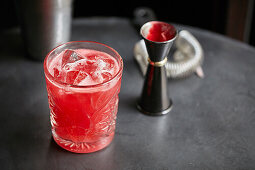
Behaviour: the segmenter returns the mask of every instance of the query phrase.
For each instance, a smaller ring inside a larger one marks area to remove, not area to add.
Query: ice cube
[[[65,82],[69,84],[73,84],[79,73],[79,71],[69,71],[67,72],[65,78],[66,76],[66,81]]]
[[[100,70],[102,71],[97,71],[93,73],[92,74],[91,76],[92,78],[93,81],[94,79],[95,83],[102,83],[107,81],[111,79],[113,76],[110,72],[105,70]]]
[[[85,72],[82,71],[81,70],[75,79],[73,83],[75,85],[77,85],[89,76],[89,74]]]
[[[54,77],[57,78],[60,76],[60,72],[57,68],[53,68],[54,73]]]
[[[103,78],[101,72],[102,71],[96,71],[92,73],[91,76],[95,83],[102,83],[104,79]]]
[[[54,78],[58,80],[59,81],[64,81],[65,77],[63,73],[64,72],[60,72],[62,71],[57,68],[53,68],[54,73],[53,74]]]
[[[104,69],[107,70],[113,70],[114,68],[115,63],[114,59],[108,58],[102,60],[106,63]]]
[[[97,60],[93,60],[87,59],[85,63],[84,64],[84,68],[83,66],[84,70],[88,70],[86,71],[91,72],[97,71],[96,70],[98,66],[97,62],[95,61]]]
[[[92,54],[88,53],[87,55],[86,53],[86,57],[88,60],[92,60],[96,61],[98,59],[98,55],[94,54]]]
[[[85,59],[80,59],[82,60],[79,60],[73,63],[69,63],[64,66],[62,70],[62,73],[65,75],[66,79],[66,83],[77,85],[78,84],[89,74],[85,71],[83,63],[84,62],[83,60]]]
[[[106,72],[104,72],[101,74],[103,78],[103,82],[105,82],[111,79],[113,76],[110,72],[104,71]]]
[[[68,49],[66,50],[65,51],[62,58],[62,67],[66,66],[66,64],[71,63],[73,63],[82,59],[84,59],[84,57],[83,57],[73,50]]]
[[[98,59],[96,63],[97,63],[97,69],[99,70],[101,70],[106,66],[106,62],[100,59]]]
[[[77,84],[78,85],[82,86],[91,85],[95,84],[95,83],[92,79],[90,75],[87,75],[86,77]]]

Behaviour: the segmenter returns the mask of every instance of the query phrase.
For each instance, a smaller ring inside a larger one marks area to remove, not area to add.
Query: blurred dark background
[[[255,46],[255,5],[254,0],[201,0],[191,1],[187,0],[171,1],[141,1],[94,1],[74,0],[73,7],[73,18],[81,17],[102,16],[106,16],[127,17],[132,20],[134,17],[134,10],[139,7],[148,7],[154,11],[158,20],[187,25],[197,27],[219,33],[227,36],[247,43],[251,45]],[[2,1],[0,8],[1,25],[0,30],[7,29],[18,26],[18,17],[15,10],[15,0],[9,0],[7,1]]]

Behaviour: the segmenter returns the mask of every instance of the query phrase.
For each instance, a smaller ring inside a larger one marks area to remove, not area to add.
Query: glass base
[[[59,146],[66,150],[71,151],[69,152],[82,153],[89,153],[98,151],[106,147],[110,144],[114,137],[114,132],[109,135],[109,136],[101,138],[99,141],[93,142],[79,142],[79,143],[64,139],[63,139],[57,135],[54,131],[55,130],[52,130],[52,134],[55,141]]]

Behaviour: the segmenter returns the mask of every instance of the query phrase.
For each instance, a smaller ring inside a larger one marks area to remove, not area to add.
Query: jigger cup
[[[178,33],[174,26],[164,22],[156,21],[151,21],[144,24],[140,29],[140,33],[144,40],[148,54],[148,62],[149,62],[147,70],[143,87],[142,93],[137,105],[138,110],[145,114],[155,116],[164,115],[170,112],[172,108],[172,101],[169,97],[168,91],[166,71],[165,65],[167,61],[167,57],[174,41],[176,38]],[[153,37],[155,33],[155,36],[164,37],[160,40],[156,40],[149,38],[149,35]]]

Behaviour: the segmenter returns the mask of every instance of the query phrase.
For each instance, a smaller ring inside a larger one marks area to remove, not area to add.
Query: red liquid
[[[176,33],[176,29],[171,25],[163,22],[153,21],[152,24],[151,28],[150,28],[148,33],[146,37],[148,40],[158,42],[162,42],[170,40],[175,37]]]
[[[80,54],[73,59],[65,56],[64,52],[54,58],[48,66],[50,74],[54,76],[55,82],[46,77],[47,88],[48,92],[49,103],[51,111],[51,117],[52,131],[54,139],[60,146],[69,151],[80,153],[87,153],[99,150],[107,146],[113,139],[115,128],[115,122],[118,104],[118,95],[121,83],[121,75],[112,79],[117,73],[119,69],[119,66],[116,60],[111,56],[102,52],[91,50],[79,49],[74,51]],[[64,83],[88,87],[71,87],[67,85],[59,85],[56,81]],[[96,86],[92,86],[108,81],[110,82]]]

